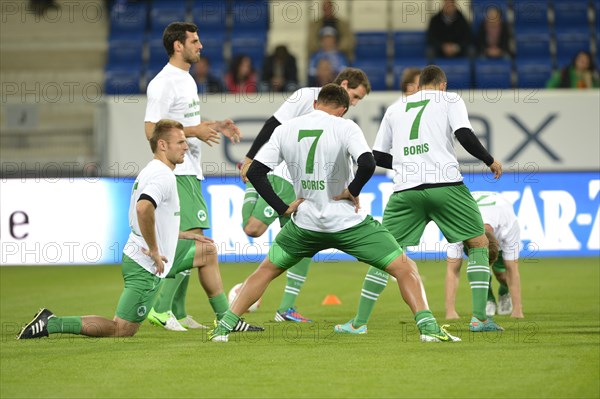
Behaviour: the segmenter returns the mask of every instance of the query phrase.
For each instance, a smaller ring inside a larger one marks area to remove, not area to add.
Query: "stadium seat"
[[[569,57],[573,57],[577,52],[582,50],[590,52],[591,44],[591,39],[588,25],[587,24],[579,28],[575,27],[566,27],[568,28],[557,27],[556,34],[556,53],[557,59],[563,59]]]
[[[428,60],[424,57],[419,57],[411,58],[405,57],[405,58],[394,59],[394,64],[392,69],[393,73],[393,88],[396,90],[401,90],[401,77],[404,69],[411,67],[415,67],[421,69],[428,65]]]
[[[231,34],[231,51],[232,59],[235,55],[242,54],[248,55],[252,60],[255,69],[260,69],[264,60],[265,52],[265,47],[267,40],[266,32],[239,30],[234,30]]]
[[[109,48],[108,51],[108,64],[125,64],[132,63],[136,65],[141,64],[144,46],[144,37],[140,34],[138,35],[132,34],[125,37],[118,36],[117,38],[111,38],[108,43]]]
[[[505,20],[507,19],[508,11],[508,0],[472,0],[471,4],[472,8],[473,17],[471,26],[474,32],[477,32],[481,23],[483,22],[488,9],[492,6],[500,9]]]
[[[139,69],[135,70],[132,69],[128,71],[124,70],[107,70],[105,74],[105,78],[104,93],[112,95],[135,94],[140,94],[140,88],[141,74]]]
[[[395,32],[393,36],[394,46],[394,58],[401,61],[404,58],[414,58],[425,57],[426,51],[426,31],[401,31],[399,32]]]
[[[162,38],[154,37],[148,41],[148,51],[149,55],[148,60],[148,64],[155,68],[159,66],[161,68],[167,63],[169,59],[163,44]]]
[[[534,28],[534,27],[543,28],[548,28],[548,12],[549,2],[544,0],[520,0],[514,2],[514,24],[516,29],[523,27]]]
[[[521,58],[528,57],[532,58],[546,57],[550,56],[550,42],[551,38],[550,31],[546,28],[524,28],[523,27],[515,29],[516,55]]]
[[[362,69],[366,74],[371,84],[372,90],[377,91],[387,90],[387,75],[388,69],[385,60],[380,59],[379,61],[373,60],[357,60],[353,66],[357,68]]]
[[[150,24],[153,34],[162,33],[167,26],[174,21],[186,21],[186,10],[185,3],[174,1],[176,2],[153,2],[150,11]]]
[[[269,15],[268,2],[265,0],[233,0],[232,9],[232,24],[234,30],[254,30],[262,32],[267,32],[269,25]]]
[[[440,59],[434,60],[433,64],[437,65],[444,70],[447,78],[448,86],[448,91],[453,91],[459,89],[467,89],[472,86],[471,63],[468,58],[462,58],[460,59]]]
[[[522,58],[524,59],[516,58],[515,61],[515,67],[517,72],[518,80],[517,84],[519,88],[543,88],[550,77],[552,73],[552,65],[550,57],[544,57],[542,58]]]
[[[496,60],[488,59],[477,59],[474,64],[474,73],[475,87],[481,89],[486,89],[490,88],[499,89],[507,89],[511,87],[512,64],[510,60],[506,60],[500,59]]]
[[[208,30],[205,32],[201,31],[199,36],[203,47],[200,53],[210,59],[211,63],[223,63],[224,59],[223,48],[227,40],[227,37],[224,31],[214,31]]]
[[[577,27],[586,27],[589,25],[588,14],[588,0],[552,0],[554,12],[554,26],[558,28]]]
[[[208,32],[214,32],[218,31],[224,33],[227,28],[227,17],[228,11],[227,6],[227,2],[215,0],[195,0],[192,10],[193,20],[199,27],[201,33]]]
[[[147,12],[148,8],[146,3],[128,3],[125,5],[121,4],[112,8],[110,16],[110,24],[111,37],[115,37],[119,35],[125,35],[133,33],[138,34],[142,34],[145,32],[147,25]]]
[[[380,60],[385,60],[387,57],[387,52],[388,36],[387,32],[360,32],[355,34],[356,40],[355,55],[357,60],[367,61],[375,59]]]

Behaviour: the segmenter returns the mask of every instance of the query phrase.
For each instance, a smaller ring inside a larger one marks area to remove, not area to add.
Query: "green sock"
[[[416,312],[414,318],[419,329],[420,333],[438,333],[441,331],[437,322],[435,318],[430,310],[424,310]]]
[[[491,275],[489,265],[489,253],[487,248],[473,248],[469,250],[469,259],[467,269],[467,276],[470,283],[472,294],[472,305],[473,315],[481,321],[488,319],[485,312],[490,277]]]
[[[498,295],[501,296],[509,293],[509,289],[508,285],[501,283],[499,285]]]
[[[231,310],[227,310],[220,321],[219,322],[218,326],[224,328],[228,331],[226,332],[230,332],[233,330],[240,318],[240,317],[234,314]]]
[[[493,293],[492,280],[490,275],[490,277],[488,290],[487,297],[487,301],[491,301],[495,303],[496,301],[496,299]]]
[[[383,291],[387,285],[387,282],[389,278],[389,274],[379,269],[372,267],[370,267],[365,278],[361,292],[361,296],[359,300],[358,312],[354,319],[353,326],[358,327],[367,324],[376,302],[379,296]]]
[[[174,316],[175,314],[176,319],[181,320],[187,316],[186,305],[186,298],[190,277],[190,271],[186,269],[185,274],[175,292],[172,303],[172,309]]]
[[[173,302],[176,293],[180,285],[186,277],[179,274],[178,272],[174,278],[167,278],[163,281],[159,296],[154,306],[154,310],[158,313],[163,313],[172,310]]]
[[[217,318],[217,320],[221,320],[229,309],[229,306],[226,294],[222,293],[214,297],[209,298],[209,302]]]
[[[253,212],[257,202],[259,196],[253,186],[249,183],[247,183],[245,193],[243,205],[242,210],[243,226],[246,225]]]
[[[293,307],[296,299],[305,281],[309,268],[311,262],[311,258],[303,258],[303,259],[287,271],[287,281],[283,296],[278,309],[279,312],[284,312]]]
[[[80,335],[82,328],[82,316],[71,316],[69,317],[52,317],[48,319],[48,323],[47,328],[49,334],[64,333]]]

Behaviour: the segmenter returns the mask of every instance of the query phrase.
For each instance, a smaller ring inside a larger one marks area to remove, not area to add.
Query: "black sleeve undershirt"
[[[358,157],[357,162],[358,168],[355,177],[352,182],[348,185],[348,189],[351,194],[356,197],[360,194],[360,192],[364,186],[372,176],[374,172],[376,167],[376,163],[373,154],[370,152],[365,152]]]
[[[480,160],[489,166],[494,162],[494,159],[489,153],[483,146],[479,140],[471,130],[467,128],[460,128],[454,133],[457,139],[467,152],[476,158]]]
[[[390,154],[374,150],[373,153],[375,161],[377,166],[382,167],[388,169],[393,169],[392,165],[393,161],[393,156]]]
[[[264,144],[268,142],[273,132],[281,123],[272,115],[264,124],[260,131],[256,137],[250,149],[246,155],[246,157],[253,160],[257,153]]]
[[[142,193],[138,199],[138,202],[142,200],[147,200],[147,201],[151,202],[155,209],[157,208],[157,206],[156,202],[152,197],[148,195],[143,193],[143,195]]]
[[[289,206],[276,194],[267,177],[267,173],[271,171],[269,167],[255,160],[251,164],[247,172],[247,178],[254,187],[259,195],[280,215],[284,214],[287,210]]]

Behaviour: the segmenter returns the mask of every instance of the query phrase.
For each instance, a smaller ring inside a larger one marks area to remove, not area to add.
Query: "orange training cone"
[[[337,296],[332,294],[327,294],[322,303],[322,305],[340,305],[341,303],[341,301]]]

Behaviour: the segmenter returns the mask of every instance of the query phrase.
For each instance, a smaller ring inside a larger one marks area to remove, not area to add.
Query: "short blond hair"
[[[155,125],[150,140],[149,140],[152,152],[155,153],[157,148],[158,141],[162,139],[165,140],[168,135],[172,129],[176,129],[183,130],[183,125],[179,122],[174,120],[166,119],[160,119]]]

